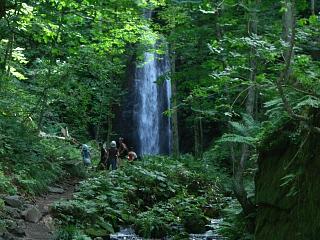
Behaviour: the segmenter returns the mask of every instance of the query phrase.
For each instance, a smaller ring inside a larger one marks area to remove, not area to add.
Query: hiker
[[[84,144],[83,143],[81,153],[83,160],[83,162],[85,166],[89,166],[91,163],[91,155],[88,145]]]
[[[101,144],[103,143],[100,143],[100,161],[97,167],[100,170],[105,169],[107,161],[108,155],[108,150],[107,152],[105,143]]]
[[[132,147],[131,146],[129,153],[128,151],[128,156],[127,157],[129,162],[132,162],[137,159],[137,155],[134,151]]]
[[[117,168],[117,163],[119,155],[118,149],[117,148],[115,140],[110,143],[110,149],[108,149],[107,155],[107,170],[109,170],[111,164],[112,167],[112,170],[116,170]]]
[[[124,140],[121,136],[119,139],[119,147],[118,149],[119,153],[119,157],[121,158],[125,158],[126,154],[127,156],[128,150],[128,149],[126,145],[123,140]]]

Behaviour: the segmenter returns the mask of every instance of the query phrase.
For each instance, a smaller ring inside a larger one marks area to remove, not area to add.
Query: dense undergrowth
[[[37,195],[46,191],[48,186],[58,181],[63,177],[83,177],[85,173],[80,160],[80,154],[78,146],[69,143],[69,142],[53,138],[42,138],[38,136],[37,131],[22,125],[15,124],[9,128],[1,128],[4,130],[0,136],[1,140],[0,153],[0,194],[21,194],[29,196],[33,195]]]
[[[109,172],[104,171],[93,173],[91,177],[81,183],[78,190],[74,195],[73,200],[59,202],[55,204],[52,210],[53,214],[59,221],[61,228],[55,239],[73,239],[79,235],[79,231],[91,237],[104,236],[119,230],[120,226],[133,226],[137,234],[146,238],[163,238],[167,236],[173,236],[178,239],[187,238],[188,233],[202,233],[206,231],[206,225],[209,219],[220,217],[221,211],[225,206],[225,194],[228,187],[225,174],[217,172],[215,167],[209,166],[204,163],[189,156],[184,157],[178,160],[167,157],[158,157],[145,158],[132,164],[124,164],[120,170]],[[198,171],[199,165],[203,165],[202,171]]]

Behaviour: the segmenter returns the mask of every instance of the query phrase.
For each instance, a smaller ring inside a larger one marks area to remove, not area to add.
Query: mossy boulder
[[[182,222],[186,232],[191,233],[198,234],[206,232],[206,226],[209,222],[207,218],[201,213],[203,212],[184,212],[186,213],[182,214]]]
[[[289,123],[269,136],[264,142],[259,150],[258,167],[258,171],[256,177],[256,196],[257,212],[255,236],[255,240],[269,240],[270,236],[274,240],[294,240],[319,239],[320,225],[320,196],[319,192],[320,180],[319,170],[320,168],[320,148],[319,135],[315,133],[304,131],[298,136],[291,134],[298,131],[299,126]]]

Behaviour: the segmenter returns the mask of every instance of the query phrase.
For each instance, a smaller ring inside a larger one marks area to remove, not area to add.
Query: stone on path
[[[17,218],[16,219],[20,218],[20,211],[19,209],[8,206],[5,206],[4,208],[4,212],[8,215],[13,218]]]
[[[53,218],[49,215],[47,215],[43,218],[42,222],[48,229],[51,233],[52,232],[54,231],[54,222]]]
[[[21,201],[21,197],[17,195],[13,195],[15,196],[5,196],[4,199],[5,203],[10,206],[16,208],[21,208],[23,205],[24,204],[22,200]]]
[[[65,192],[65,190],[61,188],[57,187],[48,187],[48,191],[52,193],[57,193],[61,194]]]
[[[41,219],[42,215],[42,214],[38,208],[34,206],[32,206],[30,207],[24,211],[23,210],[22,215],[25,219],[27,221],[31,222],[36,223]]]
[[[37,223],[33,223],[27,222],[26,225],[27,225],[26,232],[26,238],[25,236],[24,240],[52,240],[53,238],[52,234],[50,232],[46,226],[41,222]]]
[[[20,220],[16,222],[12,222],[11,226],[8,226],[8,230],[10,233],[15,235],[16,236],[21,237],[25,236],[25,232],[24,230],[25,226],[25,222],[22,220]]]

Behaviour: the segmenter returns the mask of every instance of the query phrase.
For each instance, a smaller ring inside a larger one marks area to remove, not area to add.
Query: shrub
[[[219,213],[222,200],[221,191],[214,181],[205,182],[207,177],[193,169],[189,169],[182,163],[177,160],[167,157],[158,156],[145,158],[132,164],[125,164],[117,171],[93,173],[88,179],[81,182],[78,191],[74,195],[74,199],[57,203],[52,207],[52,213],[59,221],[62,226],[70,224],[82,230],[91,237],[104,236],[118,230],[120,226],[133,224],[134,228],[139,235],[146,238],[163,238],[167,236],[182,236],[185,231],[196,233],[203,232],[208,221],[205,215],[206,209],[213,206]],[[190,190],[194,183],[198,189]]]

